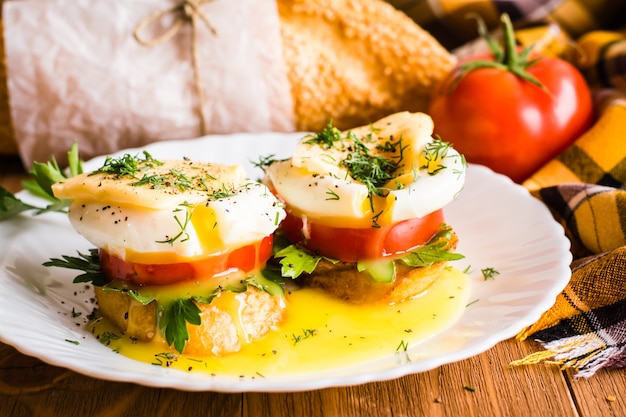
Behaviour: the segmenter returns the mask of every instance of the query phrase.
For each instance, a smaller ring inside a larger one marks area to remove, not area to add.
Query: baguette
[[[293,98],[297,129],[301,131],[320,131],[332,119],[334,126],[342,130],[367,124],[398,111],[425,111],[433,86],[448,74],[456,63],[456,59],[429,34],[403,13],[381,0],[277,0],[281,24],[283,51]]]

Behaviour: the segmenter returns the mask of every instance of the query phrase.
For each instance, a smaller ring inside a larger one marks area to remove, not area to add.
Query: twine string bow
[[[200,127],[203,135],[207,134],[207,128],[206,115],[204,109],[204,93],[202,87],[201,73],[199,69],[197,33],[198,22],[202,21],[214,35],[218,33],[205,13],[201,9],[201,5],[212,0],[183,0],[181,3],[168,9],[157,11],[147,16],[138,23],[133,33],[134,38],[143,46],[152,47],[168,41],[176,35],[185,24],[190,24],[192,37],[191,41],[192,53],[192,63],[194,75],[194,80],[198,101],[198,111],[200,118]],[[151,39],[147,39],[141,36],[140,32],[150,25],[158,21],[166,15],[173,15],[176,17],[172,25],[163,33]]]

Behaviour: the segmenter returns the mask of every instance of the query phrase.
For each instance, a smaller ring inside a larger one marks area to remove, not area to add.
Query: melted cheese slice
[[[99,172],[82,174],[52,187],[56,197],[73,200],[69,209],[69,217],[74,228],[94,245],[124,260],[142,263],[172,263],[223,253],[258,241],[273,232],[285,215],[280,203],[269,191],[265,185],[248,180],[242,167],[184,161],[163,161],[162,165],[148,164],[132,176],[120,176]]]
[[[427,114],[402,112],[382,119],[371,125],[361,127],[342,133],[342,139],[331,146],[311,140],[311,135],[303,138],[290,159],[273,163],[266,170],[266,180],[277,192],[295,214],[319,223],[337,227],[371,227],[374,221],[380,226],[426,215],[447,205],[460,192],[464,185],[466,164],[464,158],[448,144],[433,139],[433,121]],[[398,162],[392,179],[380,187],[385,191],[383,196],[371,196],[365,184],[352,177],[344,161],[354,152],[357,146],[354,139],[366,147],[370,155]]]
[[[362,144],[367,147],[371,155],[388,158],[399,158],[401,152],[399,148],[392,152],[385,152],[378,148],[388,142],[394,143],[402,139],[402,166],[410,168],[420,165],[419,153],[432,139],[431,135],[434,128],[432,120],[427,114],[418,113],[401,112],[379,120],[371,125],[362,126],[343,133],[349,133],[360,139]],[[348,140],[338,143],[332,149],[311,143],[306,136],[298,145],[292,157],[292,163],[295,167],[304,168],[310,172],[342,178],[349,177],[348,169],[340,164],[354,150],[353,141]]]
[[[159,163],[143,163],[138,172],[130,176],[120,176],[110,173],[88,173],[70,178],[63,182],[53,185],[53,191],[56,198],[78,200],[89,200],[154,209],[169,209],[184,204],[194,204],[206,200],[207,196],[223,189],[236,189],[249,182],[241,165],[225,165],[210,163],[201,163],[183,160],[166,160]]]

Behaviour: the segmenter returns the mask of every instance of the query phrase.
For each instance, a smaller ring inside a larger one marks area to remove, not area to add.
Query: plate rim
[[[180,386],[178,375],[193,375],[174,369],[165,369],[167,374],[159,378],[154,378],[146,373],[143,378],[136,379],[126,374],[121,378],[116,373],[105,370],[95,371],[84,365],[78,366],[67,358],[50,357],[7,334],[0,318],[0,340],[26,355],[35,357],[50,365],[63,367],[84,375],[104,380],[133,383],[156,388],[171,388],[189,391],[208,391],[229,393],[252,392],[290,392],[310,390],[341,386],[351,386],[371,382],[391,380],[411,374],[428,371],[449,363],[467,359],[489,350],[499,342],[515,336],[519,331],[537,321],[550,306],[545,302],[527,311],[523,318],[496,333],[489,335],[479,344],[457,351],[386,369],[382,374],[364,372],[338,378],[330,376],[293,382],[293,375],[260,380],[242,380],[231,377],[208,378],[186,377],[189,383]],[[558,253],[564,257],[557,262],[562,275],[547,294],[543,298],[553,302],[568,282],[571,275],[569,265],[571,261],[570,244],[561,225],[553,219],[547,207],[530,195],[526,189],[506,177],[480,165],[469,164],[467,176],[485,176],[507,188],[514,189],[535,200],[534,205],[553,221],[549,223],[555,238],[559,242]],[[219,141],[240,141],[242,137],[257,138],[262,145],[264,138],[258,136],[273,137],[279,140],[295,140],[307,133],[280,133],[268,132],[263,134],[243,133],[224,135],[211,135],[200,138],[177,141],[163,141],[136,148],[125,149],[110,155],[113,156],[144,151],[155,153],[174,145],[180,149],[197,145],[202,142]],[[100,156],[87,161],[84,166],[88,170],[100,163],[107,156]],[[24,190],[15,195],[26,200],[38,200]],[[0,271],[0,282],[7,279],[4,269]],[[421,366],[409,366],[418,362]],[[0,262],[5,263],[3,255]],[[0,304],[0,312],[4,308]]]

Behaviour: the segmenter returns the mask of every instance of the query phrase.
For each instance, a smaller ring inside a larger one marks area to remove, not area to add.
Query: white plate
[[[65,215],[54,213],[34,217],[28,214],[0,223],[0,340],[46,362],[97,378],[193,391],[243,392],[248,391],[297,391],[386,380],[428,370],[481,353],[536,321],[553,303],[570,278],[570,261],[569,242],[545,206],[507,178],[480,166],[471,165],[469,169],[465,188],[457,199],[445,209],[447,222],[453,226],[459,237],[458,251],[467,258],[454,264],[461,269],[471,266],[470,303],[454,325],[426,343],[412,347],[405,353],[386,356],[367,364],[322,372],[263,378],[211,377],[201,373],[189,373],[135,361],[117,354],[97,341],[84,328],[83,317],[90,312],[92,293],[71,282],[76,272],[43,267],[42,263],[53,257],[87,251],[91,246],[71,228]],[[278,134],[268,133],[213,136],[187,141],[157,143],[144,148],[158,159],[187,157],[194,159],[244,164],[254,179],[262,173],[252,166],[262,156],[273,154],[279,159],[290,155],[300,134]],[[493,280],[484,281],[480,268],[492,267],[501,273]],[[103,162],[100,157],[85,165],[87,169],[97,168]],[[18,195],[25,200],[33,198],[23,192]],[[141,152],[136,149],[125,151],[133,154]],[[72,313],[82,313],[80,317],[72,317]],[[67,340],[81,341],[75,345]]]

